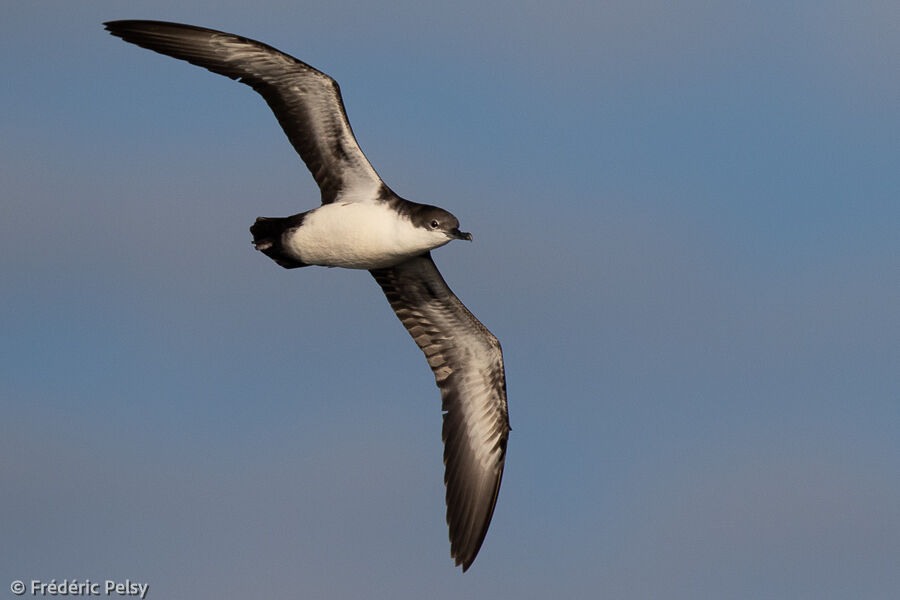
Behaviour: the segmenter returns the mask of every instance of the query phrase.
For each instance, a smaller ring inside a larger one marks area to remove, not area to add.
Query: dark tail
[[[300,226],[306,213],[302,213],[288,217],[278,217],[274,218],[264,217],[259,217],[250,228],[255,248],[268,256],[281,266],[285,268],[295,268],[309,266],[287,252],[283,245],[284,235]]]

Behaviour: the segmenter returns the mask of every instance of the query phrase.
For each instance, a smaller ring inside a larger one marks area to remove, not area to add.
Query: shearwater
[[[250,227],[255,247],[286,269],[314,265],[370,270],[396,314],[425,355],[441,391],[447,516],[452,556],[464,572],[471,566],[484,540],[494,510],[503,472],[509,428],[504,367],[500,343],[450,290],[432,260],[430,251],[457,239],[472,240],[471,234],[460,231],[458,220],[450,212],[434,206],[412,202],[399,197],[381,180],[359,147],[348,121],[338,85],[331,77],[271,46],[232,34],[194,26],[165,22],[129,20],[104,23],[110,33],[128,42],[191,63],[249,85],[266,100],[288,138],[312,174],[321,191],[321,207],[284,218],[260,218]]]

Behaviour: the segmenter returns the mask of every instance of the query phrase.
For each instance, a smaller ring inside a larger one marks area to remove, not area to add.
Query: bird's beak
[[[469,241],[473,240],[472,234],[467,232],[462,232],[457,228],[449,231],[452,237],[456,239],[461,239]]]

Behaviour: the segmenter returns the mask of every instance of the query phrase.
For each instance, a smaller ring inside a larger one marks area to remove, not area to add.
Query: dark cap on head
[[[459,231],[459,221],[453,214],[441,208],[429,205],[419,205],[409,212],[411,221],[415,226],[431,230],[442,231],[452,238],[459,239],[472,240],[472,234]]]

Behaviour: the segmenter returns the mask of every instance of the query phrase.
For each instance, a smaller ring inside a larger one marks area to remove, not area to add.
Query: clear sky
[[[0,597],[12,580],[115,579],[150,583],[149,598],[344,598],[889,599],[900,595],[900,34],[900,4],[894,1],[708,2],[351,2],[179,2],[6,2],[0,20],[0,203],[0,578]],[[262,100],[244,85],[124,43],[102,31],[103,20],[149,17],[213,27],[265,41],[337,78],[356,134],[375,168],[398,194],[451,210],[476,240],[442,247],[434,258],[457,295],[503,341],[512,430],[505,476],[491,530],[473,568],[464,575],[450,563],[443,500],[439,394],[426,363],[367,273],[316,268],[285,271],[251,248],[248,227],[257,215],[284,216],[316,207],[319,192]]]

